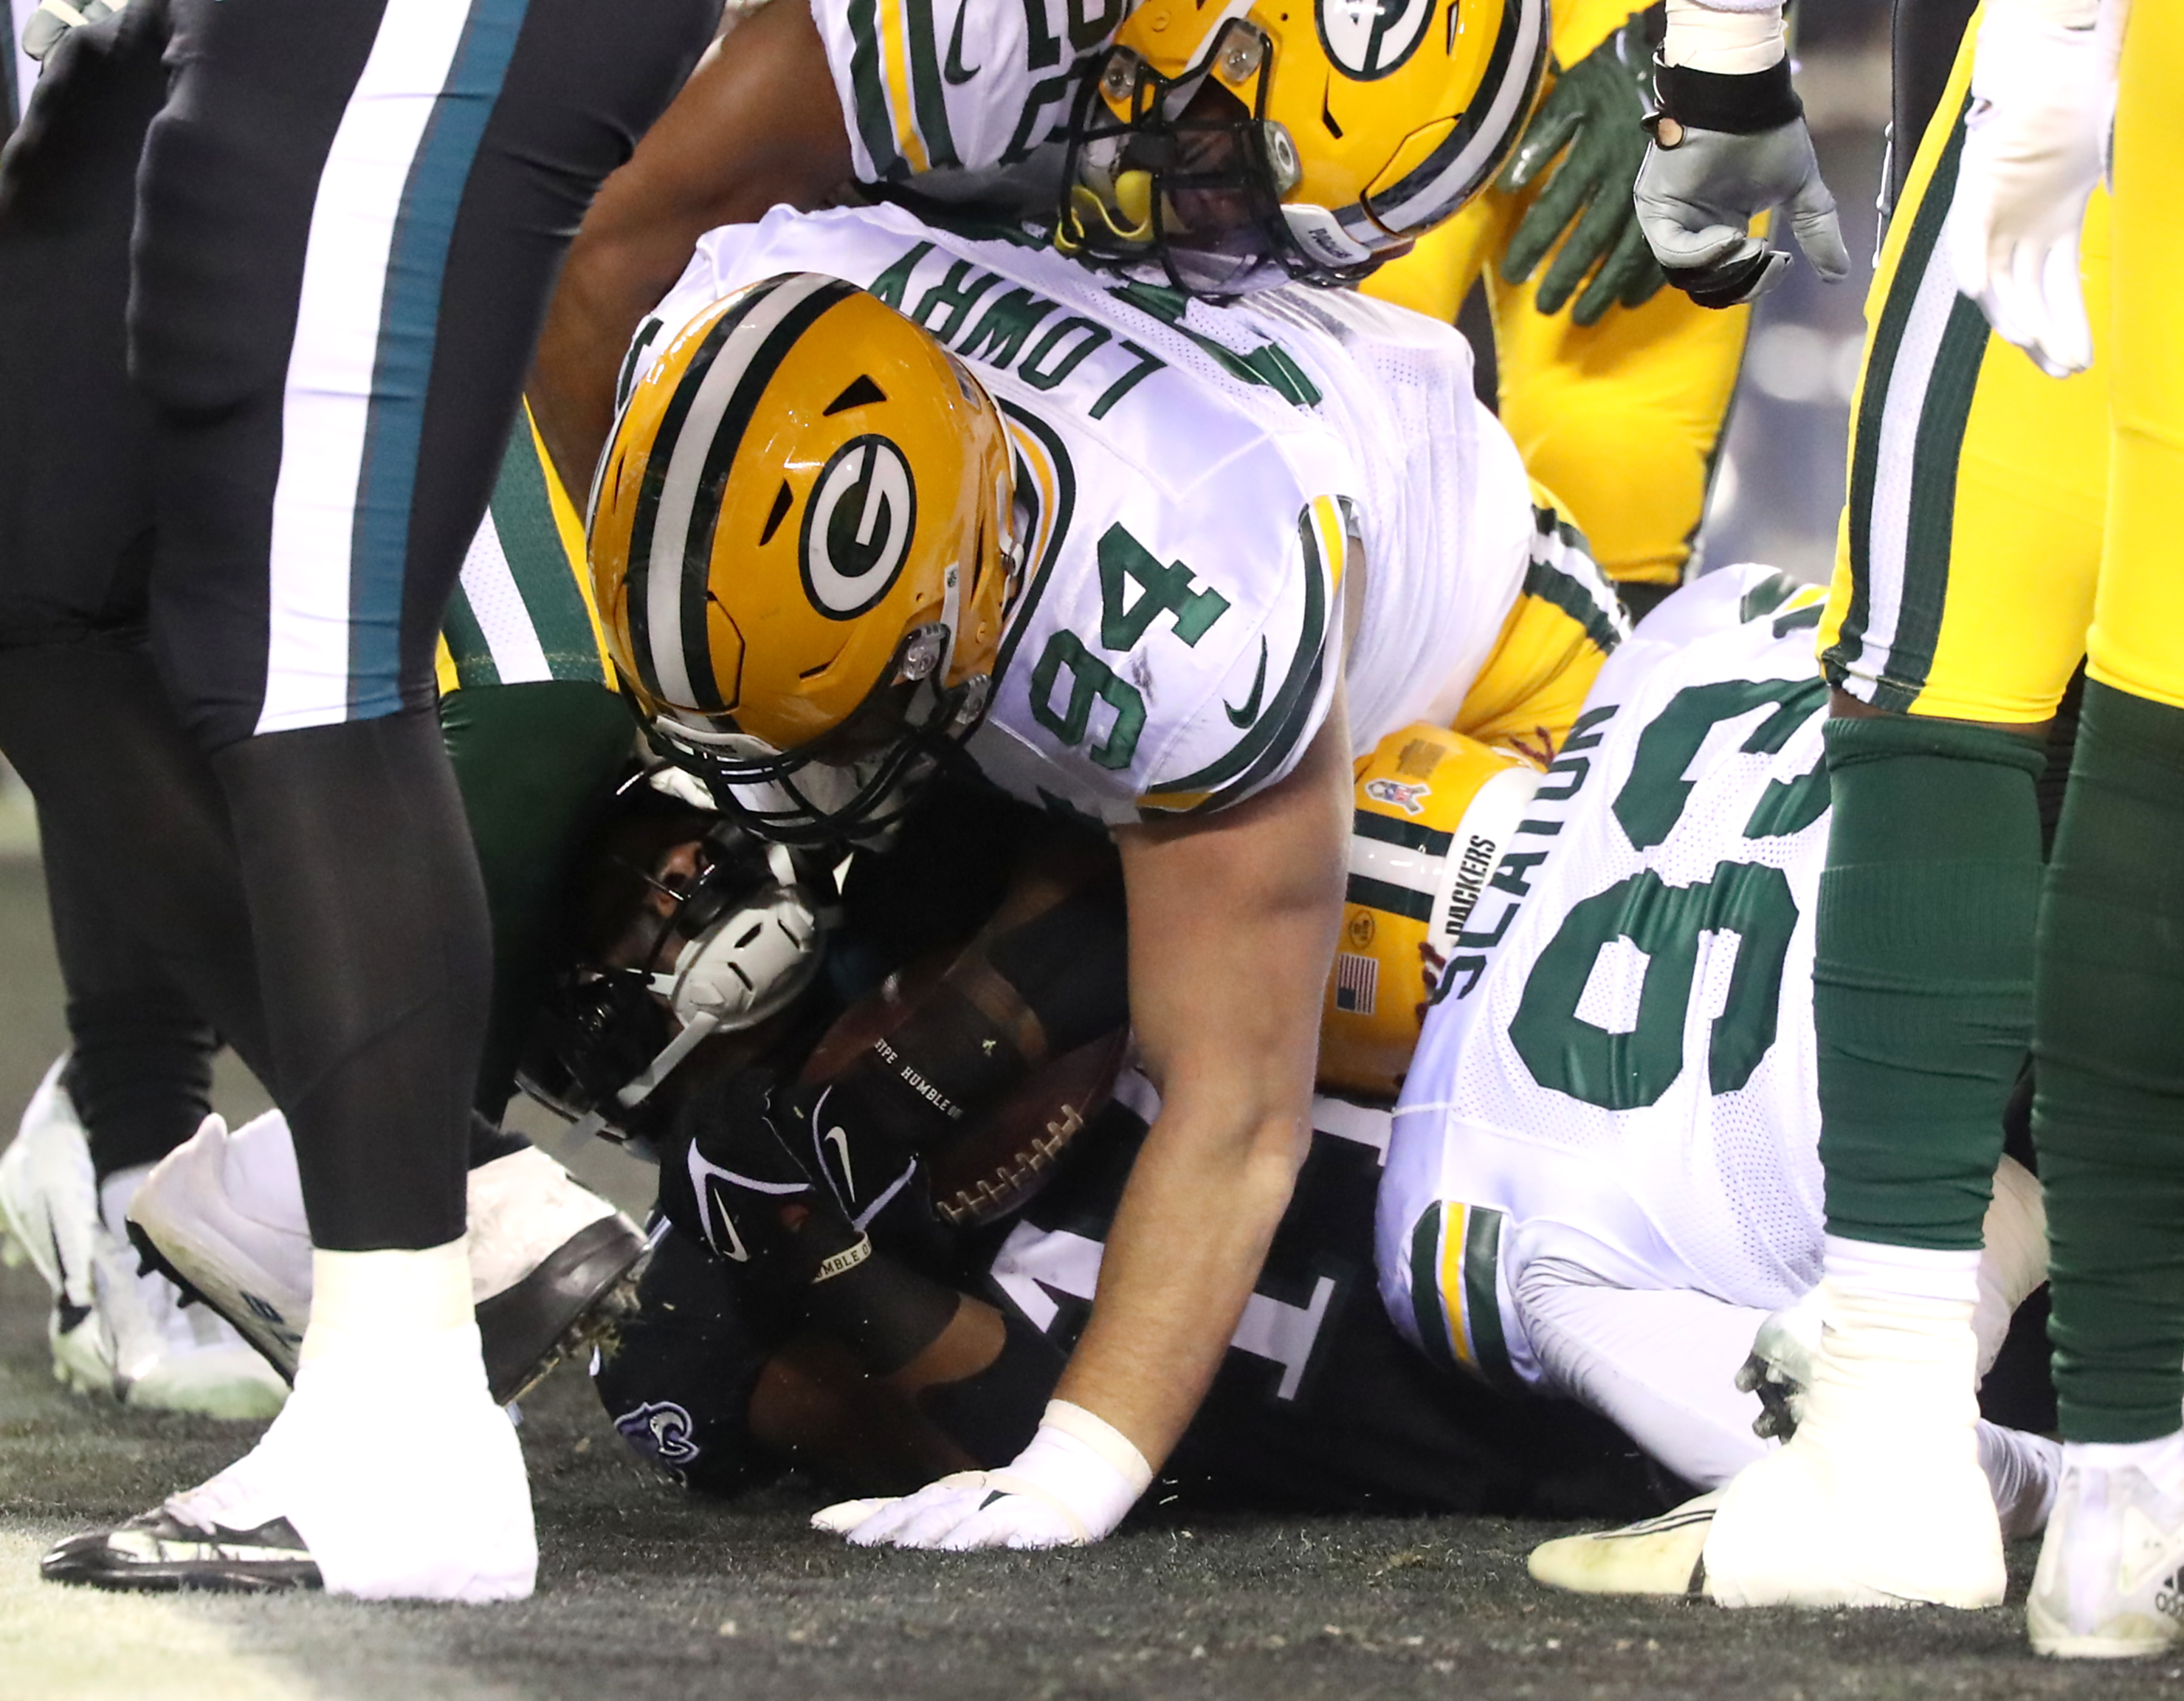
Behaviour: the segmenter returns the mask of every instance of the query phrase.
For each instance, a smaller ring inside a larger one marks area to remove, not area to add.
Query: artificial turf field
[[[1168,1518],[1077,1553],[943,1557],[855,1551],[804,1529],[813,1497],[783,1490],[727,1505],[695,1501],[636,1464],[606,1422],[581,1374],[565,1368],[525,1403],[522,1433],[534,1485],[543,1562],[537,1596],[524,1604],[476,1609],[370,1607],[309,1595],[269,1598],[116,1597],[42,1586],[35,1560],[46,1544],[78,1528],[126,1516],[220,1468],[248,1445],[254,1428],[125,1411],[64,1393],[49,1377],[43,1286],[28,1269],[0,1272],[0,1701],[268,1701],[326,1697],[327,1701],[628,1701],[703,1696],[710,1701],[1032,1701],[1032,1698],[1498,1698],[2184,1696],[2184,1658],[2126,1668],[2039,1663],[2025,1650],[2018,1606],[1979,1615],[1729,1613],[1702,1603],[1592,1602],[1538,1590],[1524,1575],[1525,1550],[1568,1526],[1482,1520]],[[59,1001],[36,862],[0,859],[0,1140],[63,1040]],[[603,1147],[586,1175],[630,1201],[643,1176]],[[2014,1601],[2021,1601],[2035,1549],[2013,1552]],[[229,1075],[226,1108],[246,1114],[260,1102]]]

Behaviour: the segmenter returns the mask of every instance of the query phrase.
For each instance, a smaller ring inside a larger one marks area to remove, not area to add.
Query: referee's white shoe
[[[518,1397],[564,1358],[589,1344],[634,1312],[634,1274],[646,1246],[641,1230],[613,1205],[577,1184],[557,1162],[532,1147],[482,1164],[469,1174],[467,1205],[471,1291],[491,1392],[503,1404]],[[299,1347],[312,1313],[313,1258],[290,1131],[280,1113],[269,1113],[231,1134],[215,1116],[159,1164],[131,1203],[130,1218],[159,1264],[237,1328],[284,1377],[294,1378]]]
[[[126,1405],[227,1419],[265,1419],[277,1411],[287,1395],[286,1383],[224,1321],[203,1307],[185,1306],[177,1289],[157,1271],[140,1270],[138,1255],[125,1241],[125,1209],[149,1166],[96,1180],[86,1135],[64,1082],[66,1056],[50,1068],[21,1118],[15,1138],[0,1157],[0,1258],[32,1263],[53,1291],[47,1334],[57,1378],[83,1392],[110,1393]]]

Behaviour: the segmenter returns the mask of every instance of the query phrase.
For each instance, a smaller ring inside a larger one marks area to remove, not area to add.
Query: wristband
[[[814,1286],[841,1275],[861,1264],[872,1255],[872,1245],[868,1236],[861,1235],[851,1246],[825,1258],[819,1264],[810,1285]]]
[[[1683,126],[1736,135],[1753,135],[1774,130],[1802,118],[1802,107],[1792,84],[1789,61],[1785,58],[1766,70],[1743,75],[1724,75],[1670,64],[1657,54],[1655,64],[1655,95],[1659,110],[1648,119],[1653,126],[1663,118],[1672,119]]]
[[[1050,1400],[1035,1437],[1007,1467],[986,1474],[986,1483],[993,1489],[1029,1496],[1049,1505],[1065,1520],[1077,1542],[1098,1541],[1112,1531],[1150,1483],[1152,1470],[1130,1440],[1091,1412],[1065,1400]]]

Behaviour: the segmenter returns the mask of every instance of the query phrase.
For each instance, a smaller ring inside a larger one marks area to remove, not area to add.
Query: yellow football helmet
[[[588,527],[593,583],[610,655],[660,754],[705,778],[723,806],[760,836],[785,843],[818,843],[877,830],[883,806],[900,798],[927,757],[965,738],[982,717],[1016,572],[1009,455],[998,409],[973,376],[928,333],[861,288],[807,272],[766,279],[716,303],[683,327],[624,404],[593,491]]]
[[[1344,923],[1323,1007],[1318,1078],[1324,1088],[1392,1100],[1410,1066],[1430,994],[1542,776],[1525,756],[1421,722],[1390,734],[1356,766],[1355,811]]]
[[[1453,215],[1487,184],[1519,137],[1540,87],[1548,46],[1547,0],[1142,0],[1080,91],[1055,242],[1061,249],[1122,265],[1158,264],[1177,287],[1205,293],[1233,293],[1295,276],[1327,284],[1353,282]]]

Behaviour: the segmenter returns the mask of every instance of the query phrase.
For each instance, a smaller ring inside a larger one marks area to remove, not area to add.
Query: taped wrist
[[[1655,63],[1655,93],[1660,115],[1674,119],[1685,126],[1737,135],[1754,135],[1774,130],[1802,118],[1802,106],[1792,84],[1789,59],[1784,58],[1765,69],[1742,74],[1727,74],[1669,63],[1664,53]]]
[[[1730,75],[1759,71],[1786,59],[1787,43],[1781,7],[1773,0],[1740,0],[1735,4],[1714,3],[1713,0],[1667,0],[1662,42],[1668,63]]]
[[[961,1294],[927,1278],[883,1252],[873,1252],[869,1241],[860,1235],[855,1242],[819,1263],[804,1300],[805,1321],[811,1329],[846,1347],[869,1376],[881,1377],[901,1369],[942,1334],[961,1304]]]
[[[918,1407],[945,1436],[984,1467],[992,1468],[1017,1457],[1034,1439],[1048,1400],[1067,1361],[1067,1354],[1032,1324],[1009,1308],[1001,1308],[1006,1335],[1000,1355],[983,1370],[956,1381],[928,1386],[916,1395]]]
[[[1029,1445],[1008,1465],[989,1475],[989,1485],[1008,1492],[1034,1495],[1063,1513],[1082,1541],[1098,1541],[1113,1530],[1151,1481],[1151,1468],[1128,1439],[1090,1411],[1064,1400],[1050,1400],[1037,1432]]]

